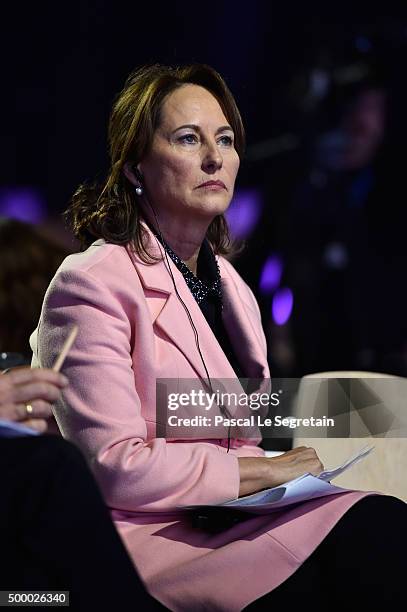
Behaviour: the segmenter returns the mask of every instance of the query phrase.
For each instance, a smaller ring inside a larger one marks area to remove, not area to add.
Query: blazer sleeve
[[[37,334],[37,361],[43,367],[52,367],[72,324],[79,325],[79,334],[64,363],[63,372],[70,382],[55,410],[56,419],[64,436],[76,443],[85,455],[110,507],[126,511],[172,511],[179,505],[219,503],[239,497],[239,470],[237,458],[234,454],[226,454],[214,444],[202,442],[167,442],[162,438],[146,441],[146,424],[141,414],[140,398],[137,392],[131,356],[131,334],[137,334],[137,313],[131,316],[126,312],[125,301],[89,270],[62,270],[56,275],[47,292]]]

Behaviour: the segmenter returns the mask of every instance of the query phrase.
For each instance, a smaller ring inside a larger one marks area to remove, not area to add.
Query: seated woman
[[[72,324],[81,330],[62,368],[70,382],[56,408],[56,418],[64,436],[77,444],[86,456],[128,550],[150,592],[171,610],[207,610],[238,611],[251,603],[256,610],[287,599],[278,595],[287,586],[291,603],[302,603],[311,592],[314,604],[324,599],[326,592],[343,602],[363,590],[363,601],[389,601],[402,601],[394,585],[402,569],[401,520],[406,505],[393,498],[357,491],[309,501],[291,509],[243,521],[216,534],[193,528],[178,507],[190,504],[215,504],[282,483],[306,472],[319,473],[323,468],[314,449],[301,447],[269,460],[256,440],[236,436],[171,439],[157,436],[156,379],[171,379],[180,384],[242,377],[269,378],[265,341],[258,306],[252,292],[225,257],[231,250],[224,214],[230,202],[244,146],[244,130],[237,106],[223,79],[211,67],[196,65],[175,69],[155,65],[141,69],[130,76],[115,103],[110,122],[111,171],[104,186],[80,186],[69,209],[74,231],[87,249],[66,259],[48,288],[37,334],[33,336],[34,363],[45,367],[52,364]],[[369,537],[367,516],[374,517],[374,536]],[[358,574],[344,575],[349,562]],[[351,526],[363,526],[357,538]],[[361,509],[356,517],[349,513],[355,508]]]

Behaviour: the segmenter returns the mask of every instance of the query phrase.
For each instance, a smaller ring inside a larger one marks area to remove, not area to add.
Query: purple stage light
[[[290,288],[282,288],[277,290],[273,298],[272,305],[272,317],[274,321],[277,325],[284,325],[289,319],[291,315],[293,306],[293,294]]]
[[[268,294],[273,292],[280,284],[283,268],[283,263],[281,259],[277,254],[273,254],[268,257],[263,267],[261,274],[259,285],[260,292],[264,294]]]
[[[20,221],[31,223],[40,223],[46,216],[46,206],[44,198],[40,191],[32,187],[9,187],[0,189],[0,215],[2,216],[16,219]]]
[[[259,191],[255,189],[241,189],[236,191],[232,201],[226,213],[226,217],[233,237],[239,239],[245,239],[252,233],[260,217],[263,206],[261,196]]]

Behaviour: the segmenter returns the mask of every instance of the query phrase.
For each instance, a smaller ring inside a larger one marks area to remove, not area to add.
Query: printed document
[[[295,479],[273,488],[261,491],[235,500],[212,506],[189,506],[182,509],[198,510],[200,508],[221,508],[241,510],[255,514],[264,514],[282,509],[287,506],[312,499],[347,492],[347,489],[331,485],[330,481],[341,474],[366,457],[373,450],[374,446],[368,446],[363,448],[339,466],[333,469],[323,471],[317,476],[307,473]]]

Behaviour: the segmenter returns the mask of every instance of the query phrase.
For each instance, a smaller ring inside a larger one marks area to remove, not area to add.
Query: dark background
[[[247,249],[235,264],[260,301],[274,374],[300,376],[308,372],[332,369],[369,369],[407,375],[407,342],[405,282],[405,140],[406,128],[407,8],[400,3],[342,2],[254,2],[147,2],[72,1],[68,3],[22,3],[7,8],[2,25],[2,172],[0,190],[0,214],[48,225],[56,240],[66,241],[55,221],[80,181],[104,176],[107,166],[106,128],[112,101],[130,71],[141,64],[156,62],[171,64],[203,62],[214,66],[225,78],[237,100],[246,125],[248,146],[237,187],[256,190],[261,202],[257,224],[247,236]],[[310,177],[314,177],[316,143],[321,134],[337,126],[344,111],[361,86],[378,88],[386,94],[386,123],[384,139],[368,168],[373,176],[356,214],[340,202],[347,202],[348,184],[359,185],[365,174],[336,172],[332,191],[306,192]],[[276,322],[271,310],[276,293],[288,288],[293,296],[293,309]],[[280,265],[276,281],[261,291],[262,268],[270,256],[276,256]],[[344,245],[346,264],[328,269],[322,262],[332,243]],[[320,96],[314,82],[318,75],[329,84]],[[331,202],[331,192],[338,201],[331,214],[322,202]],[[34,198],[34,213],[30,212],[29,198]]]

